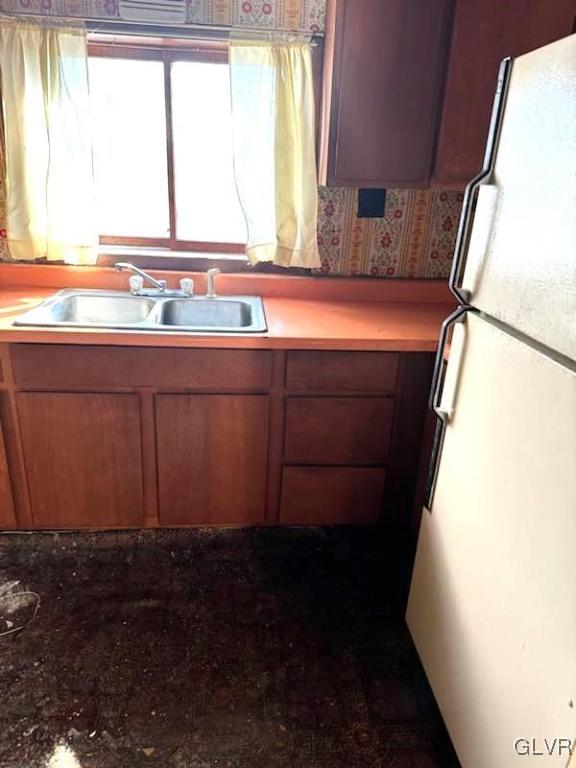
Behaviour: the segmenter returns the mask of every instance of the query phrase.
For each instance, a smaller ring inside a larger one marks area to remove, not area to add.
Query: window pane
[[[181,61],[172,64],[172,102],[174,149],[176,215],[177,238],[185,240],[232,243],[245,243],[247,238],[245,219],[238,199],[233,172],[232,145],[232,126],[230,101],[229,70],[226,64]]]
[[[94,167],[100,231],[104,235],[143,237],[169,237],[169,220],[163,64],[158,61],[127,60],[116,58],[90,57],[89,69],[94,131]]]

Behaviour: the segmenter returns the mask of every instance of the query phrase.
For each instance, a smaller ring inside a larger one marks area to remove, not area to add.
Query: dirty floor
[[[154,531],[123,533],[0,535],[0,635],[32,618],[37,594],[41,600],[35,617],[22,631],[0,637],[0,768],[345,768],[458,768],[402,618],[409,571],[408,544],[373,529],[265,529],[246,531]]]

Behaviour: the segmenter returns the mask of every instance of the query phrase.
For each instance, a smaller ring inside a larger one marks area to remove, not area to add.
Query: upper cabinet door
[[[516,57],[573,33],[576,14],[576,0],[458,0],[456,7],[448,73],[433,184],[463,187],[481,170],[489,126],[492,105],[500,61],[507,56]]]
[[[335,186],[374,187],[425,187],[429,185],[437,127],[440,100],[444,76],[448,33],[451,20],[451,1],[447,0],[336,0],[329,15],[325,69],[327,95],[331,102],[327,153],[321,159],[320,182]]]

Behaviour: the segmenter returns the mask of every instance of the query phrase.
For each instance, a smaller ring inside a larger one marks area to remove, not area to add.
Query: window
[[[192,50],[190,42],[180,48],[177,40],[164,47],[160,40],[144,42],[131,39],[128,44],[116,45],[92,41],[89,46],[89,72],[93,114],[94,168],[101,241],[103,245],[164,249],[175,252],[243,253],[246,240],[246,224],[236,190],[233,170],[231,114],[227,47],[225,43],[196,41]]]

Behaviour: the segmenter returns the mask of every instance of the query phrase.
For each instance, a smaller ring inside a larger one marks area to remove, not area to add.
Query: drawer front
[[[394,391],[396,384],[399,360],[399,355],[394,353],[348,352],[301,352],[288,352],[286,386],[292,391],[321,390],[338,392],[359,391],[375,392]]]
[[[385,471],[380,468],[337,467],[285,467],[283,473],[282,491],[279,523],[286,525],[327,525],[350,524],[372,524],[378,522],[384,489]]]
[[[271,355],[267,351],[123,347],[60,345],[32,345],[12,345],[12,361],[17,386],[28,388],[52,388],[135,387],[248,390],[268,389],[271,379]]]
[[[343,465],[382,464],[387,460],[394,410],[394,399],[390,397],[372,398],[336,398],[292,397],[287,400],[286,415],[285,464],[339,464]]]

